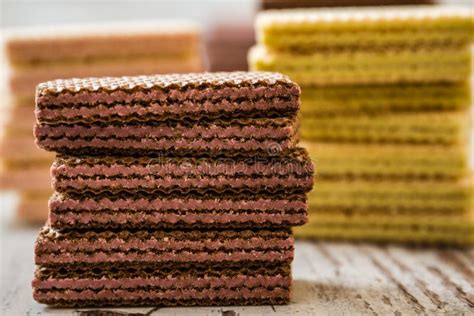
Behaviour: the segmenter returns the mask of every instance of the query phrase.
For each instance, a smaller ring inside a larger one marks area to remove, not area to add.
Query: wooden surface
[[[376,314],[380,315],[443,314],[474,314],[474,250],[434,249],[409,248],[395,245],[385,246],[342,243],[297,241],[293,272],[292,303],[286,306],[184,308],[152,308],[106,309],[115,312],[151,315],[291,315],[333,315]],[[83,312],[91,309],[51,309],[36,303],[32,300],[30,283],[33,275],[33,246],[38,228],[28,228],[15,225],[11,217],[15,201],[12,196],[3,194],[0,198],[1,212],[1,281],[1,315],[91,315]]]

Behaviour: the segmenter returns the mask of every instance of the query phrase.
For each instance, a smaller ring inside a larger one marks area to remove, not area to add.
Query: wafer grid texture
[[[42,266],[38,269],[33,283],[35,299],[46,304],[61,306],[104,305],[198,305],[245,304],[280,304],[288,301],[291,278],[289,265],[293,256],[293,242],[289,232],[252,231],[230,232],[203,232],[199,231],[179,232],[122,231],[118,233],[110,231],[78,233],[71,232],[60,234],[46,227],[40,234],[36,246],[36,262]],[[85,269],[90,269],[93,273],[86,273]]]
[[[295,228],[295,233],[298,237],[309,238],[352,239],[390,242],[391,241],[430,244],[456,245],[463,246],[472,244],[474,240],[474,202],[473,179],[472,175],[460,179],[452,180],[417,180],[412,178],[395,180],[391,178],[369,178],[335,179],[319,177],[316,186],[308,196],[308,208],[310,223],[304,227]]]
[[[360,115],[356,116],[312,117],[307,117],[303,116],[301,122],[301,135],[302,139],[314,141],[331,141],[361,143],[359,142],[374,143],[378,142],[389,143],[437,144],[445,145],[458,144],[464,144],[467,140],[470,127],[469,114],[468,110],[460,112],[444,112],[397,114]]]
[[[363,85],[342,85],[319,87],[305,87],[301,94],[301,115],[306,116],[312,116],[317,117],[343,115],[354,115],[360,113],[372,114],[389,112],[391,113],[406,112],[410,113],[414,112],[461,111],[470,108],[471,90],[469,81],[461,83],[431,83],[419,84],[409,83],[405,84]]]
[[[33,296],[38,302],[56,306],[87,306],[158,305],[168,306],[285,304],[289,302],[294,241],[291,227],[307,223],[307,192],[311,191],[314,179],[314,168],[306,150],[295,145],[300,88],[287,77],[276,73],[254,72],[235,72],[62,80],[48,82],[38,85],[35,135],[38,146],[57,154],[51,169],[53,193],[48,202],[49,217],[37,240],[35,250],[37,268],[33,282]],[[162,147],[163,139],[170,144]]]
[[[32,131],[35,121],[33,110],[35,103],[35,88],[39,83],[59,78],[75,78],[97,76],[143,75],[161,73],[179,73],[203,70],[204,64],[201,49],[201,31],[197,25],[183,21],[172,21],[168,22],[118,23],[95,25],[72,25],[59,28],[39,27],[32,29],[12,29],[5,32],[5,50],[10,68],[9,86],[11,94],[11,115],[6,127],[5,139],[2,145],[9,149],[1,159],[5,170],[1,180],[2,188],[18,191],[22,197],[22,192],[40,191],[50,187],[47,177],[53,157],[25,143],[31,144],[33,140]],[[47,216],[47,212],[39,213],[46,208],[33,207],[37,202],[22,201],[18,210],[18,220],[34,218],[43,223]],[[42,180],[35,174],[45,174]],[[42,203],[48,203],[46,197]],[[29,174],[36,175],[30,179]],[[32,216],[27,216],[30,211]]]
[[[391,47],[401,47],[405,48],[418,47],[454,46],[458,45],[465,46],[472,40],[472,12],[461,7],[439,6],[410,6],[408,7],[391,7],[316,9],[312,10],[304,9],[267,11],[259,14],[256,23],[257,41],[270,49],[278,50],[311,51],[318,49],[342,49],[351,47],[357,49],[375,50]]]
[[[357,51],[321,52],[317,50],[313,53],[303,54],[280,52],[273,52],[263,46],[256,46],[249,51],[249,62],[254,70],[274,71],[284,73],[303,86],[349,85],[360,84],[381,84],[443,82],[456,82],[460,83],[466,81],[469,77],[471,65],[471,51],[466,41],[466,46],[452,46],[436,48],[396,49],[387,49],[380,51],[363,50]]]
[[[292,85],[287,77],[274,74],[236,72],[229,75],[225,73],[177,75],[167,75],[155,77],[132,77],[55,81],[39,85],[37,91],[37,110],[38,124],[34,127],[37,144],[44,149],[67,153],[82,151],[95,154],[111,153],[123,150],[132,152],[145,151],[153,154],[167,152],[184,155],[201,151],[212,153],[227,151],[229,155],[242,152],[265,153],[273,147],[277,150],[288,150],[297,142],[296,112],[299,107],[299,87]],[[243,118],[230,121],[224,117],[240,108]],[[150,106],[141,106],[134,102],[146,102],[151,100]],[[189,120],[177,119],[180,115],[187,116]],[[104,106],[106,112],[98,114]],[[88,108],[84,103],[92,105]]]
[[[470,113],[472,104],[470,79],[472,72],[472,55],[470,47],[472,40],[473,16],[468,8],[443,6],[392,7],[271,10],[259,14],[255,24],[258,44],[249,51],[248,59],[252,69],[283,72],[302,86],[299,136],[317,167],[317,181],[314,189],[308,196],[309,225],[294,230],[298,237],[463,245],[470,244],[474,241],[473,186],[469,168],[469,132],[472,121]]]
[[[305,9],[267,11],[259,14],[256,22],[257,44],[249,53],[249,63],[252,69],[274,71],[278,71],[286,74],[303,86],[322,86],[368,84],[422,83],[445,82],[463,82],[468,79],[471,65],[469,44],[472,39],[473,20],[470,11],[460,7],[438,6],[410,6],[406,7],[374,8]]]
[[[317,176],[322,178],[339,179],[354,178],[377,179],[383,178],[394,179],[416,179],[420,180],[429,179],[445,179],[452,180],[461,178],[469,172],[468,149],[464,144],[453,146],[440,146],[436,144],[423,145],[419,144],[370,144],[330,142],[314,142],[304,141],[300,144],[307,149],[317,167]]]

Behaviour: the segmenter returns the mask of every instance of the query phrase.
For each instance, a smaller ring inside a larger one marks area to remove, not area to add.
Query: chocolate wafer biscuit
[[[89,123],[119,120],[161,121],[167,119],[217,119],[229,115],[235,118],[272,117],[267,113],[271,112],[273,117],[288,117],[294,115],[299,107],[300,88],[285,76],[275,73],[253,72],[204,73],[111,78],[94,78],[51,81],[40,84],[37,89],[37,105],[36,114],[39,123]]]
[[[182,193],[193,192],[204,193],[215,192],[219,194],[229,191],[234,192],[277,192],[296,193],[309,191],[313,182],[313,167],[305,150],[297,147],[291,150],[287,154],[273,157],[257,156],[251,158],[239,157],[230,159],[208,158],[171,158],[165,157],[157,158],[139,157],[141,158],[91,157],[58,156],[52,167],[53,187],[59,192],[73,193],[90,192],[94,193],[127,191],[132,193],[139,191],[151,193],[158,192],[166,193],[175,192]]]
[[[272,152],[272,150],[285,151],[293,147],[297,141],[296,119],[263,119],[245,119],[230,121],[223,121],[177,122],[169,121],[156,124],[152,122],[134,122],[91,124],[41,124],[35,126],[35,135],[37,144],[43,149],[68,154],[75,153],[92,154],[113,154],[128,153],[134,155],[174,153],[178,155],[200,152],[213,154],[246,154]]]
[[[55,228],[98,228],[102,227],[115,228],[131,228],[135,227],[168,229],[189,228],[201,229],[220,228],[236,229],[258,227],[269,227],[278,228],[305,224],[307,220],[307,206],[305,194],[290,194],[280,197],[276,197],[271,194],[228,194],[217,197],[205,195],[191,194],[181,195],[175,194],[161,195],[138,194],[104,195],[98,196],[87,194],[63,194],[57,193],[49,200],[49,217],[50,225]]]
[[[181,153],[206,152],[217,153],[235,152],[245,153],[266,152],[274,148],[283,151],[293,147],[296,141],[296,112],[299,106],[299,87],[283,75],[272,73],[259,73],[235,72],[177,75],[170,75],[54,81],[40,84],[37,90],[37,124],[35,130],[38,145],[45,149],[60,152],[88,153],[147,152],[170,152]]]
[[[184,263],[195,262],[223,263],[244,261],[285,262],[293,258],[293,240],[289,230],[269,231],[253,231],[249,230],[239,231],[183,231],[175,230],[169,231],[161,230],[157,231],[141,230],[136,231],[130,230],[110,230],[99,231],[87,230],[61,231],[45,226],[38,238],[35,249],[36,256],[35,263],[47,267],[54,267],[63,263],[72,264],[117,264],[129,262],[159,263],[168,262],[180,262]],[[251,255],[261,252],[259,256]]]
[[[112,231],[60,232],[45,226],[38,238],[35,249],[36,263],[41,265],[33,282],[34,296],[37,301],[51,305],[65,305],[69,306],[82,305],[209,305],[229,303],[242,304],[286,303],[289,299],[289,290],[291,279],[289,272],[289,264],[293,257],[293,239],[289,230],[282,230],[277,232],[265,231],[169,231]],[[95,274],[77,272],[89,267]],[[249,272],[253,266],[258,267],[254,272]],[[125,275],[122,270],[128,265]],[[168,272],[163,277],[163,271]]]
[[[306,202],[305,193],[311,189],[313,181],[313,167],[305,150],[301,148],[295,148],[286,154],[273,157],[231,158],[154,158],[76,157],[66,156],[58,157],[52,167],[53,187],[64,194],[56,194],[50,201],[50,222],[53,227],[133,227],[137,226],[152,227],[236,227],[300,225],[306,223]]]

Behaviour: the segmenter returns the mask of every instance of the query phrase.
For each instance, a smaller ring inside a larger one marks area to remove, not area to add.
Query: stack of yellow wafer
[[[299,237],[456,244],[474,243],[473,177],[468,164],[471,93],[470,87],[473,17],[470,10],[462,7],[434,6],[406,6],[408,7],[276,10],[260,13],[256,22],[257,44],[249,53],[249,63],[254,70],[278,71],[287,74],[302,86],[301,138],[317,166],[318,180],[310,197],[310,224],[295,231]]]
[[[10,79],[10,89],[12,94],[9,120],[1,143],[2,149],[2,171],[0,182],[3,189],[16,190],[20,193],[19,219],[28,222],[44,222],[47,216],[47,201],[51,194],[49,169],[53,159],[52,155],[36,148],[33,138],[35,88],[38,83],[54,79],[78,77],[120,76],[144,75],[159,73],[177,73],[202,71],[204,67],[201,49],[201,32],[197,26],[187,22],[175,21],[171,22],[110,24],[75,26],[52,28],[47,27],[23,30],[12,30],[7,34],[6,51],[11,70]]]

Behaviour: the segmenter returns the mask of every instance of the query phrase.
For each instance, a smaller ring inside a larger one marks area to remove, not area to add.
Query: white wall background
[[[258,3],[254,0],[141,0],[9,0],[0,0],[0,27],[9,27],[61,24],[71,24],[112,21],[172,19],[190,19],[205,27],[213,23],[221,21],[241,21],[251,23]]]

